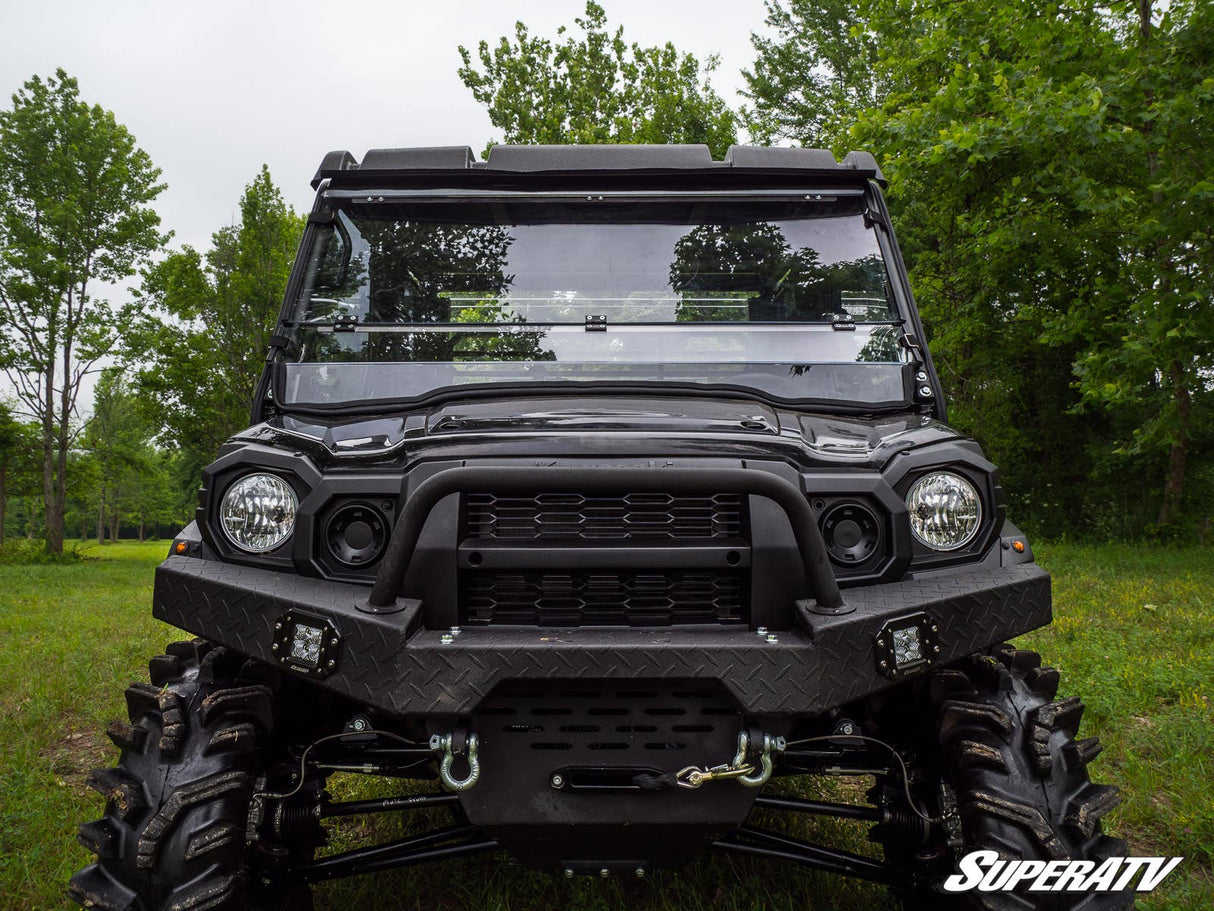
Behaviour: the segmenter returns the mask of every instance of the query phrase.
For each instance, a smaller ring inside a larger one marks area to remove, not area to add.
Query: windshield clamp
[[[607,316],[604,314],[597,315],[591,314],[585,316],[585,331],[606,331],[607,327]]]
[[[865,228],[871,229],[875,226],[879,226],[888,233],[891,230],[888,222],[883,215],[875,211],[870,208],[866,208],[863,214],[863,220]]]
[[[918,366],[926,363],[926,359],[920,342],[916,335],[909,333],[903,333],[900,338],[901,345],[911,354],[914,359],[914,363]]]
[[[280,352],[285,351],[291,343],[292,339],[291,334],[280,332],[276,332],[271,335],[268,343],[266,355],[266,365],[273,365],[278,357]]]
[[[352,332],[356,330],[358,323],[358,316],[341,316],[334,319],[332,323],[332,328],[333,332]]]

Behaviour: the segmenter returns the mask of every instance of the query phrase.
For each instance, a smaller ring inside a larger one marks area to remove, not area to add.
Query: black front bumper
[[[775,642],[739,628],[691,627],[629,629],[508,627],[468,628],[445,643],[442,631],[421,628],[420,602],[406,602],[397,613],[371,614],[358,610],[367,603],[367,588],[184,556],[172,556],[157,569],[153,614],[164,622],[274,665],[275,626],[289,609],[332,621],[342,640],[335,668],[317,683],[362,704],[399,716],[470,715],[498,684],[512,680],[720,680],[748,716],[816,714],[887,688],[902,680],[879,665],[888,656],[877,642],[889,622],[918,615],[933,630],[927,643],[931,661],[916,671],[947,663],[1051,622],[1050,576],[1033,564],[980,569],[897,583],[847,589],[843,595],[849,614],[819,616],[802,603],[796,609],[797,628],[775,632]]]

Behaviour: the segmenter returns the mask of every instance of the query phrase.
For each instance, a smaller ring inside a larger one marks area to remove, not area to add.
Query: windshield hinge
[[[849,314],[844,313],[842,314],[831,314],[831,321],[832,328],[836,331],[854,331],[856,328],[856,323],[854,317]]]
[[[585,331],[606,331],[607,327],[607,317],[604,313],[597,315],[586,315],[585,320]]]
[[[342,317],[336,317],[331,324],[333,332],[352,332],[356,330],[358,323],[358,316],[344,316]]]

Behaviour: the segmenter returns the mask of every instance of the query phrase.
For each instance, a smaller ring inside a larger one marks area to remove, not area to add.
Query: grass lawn
[[[1107,749],[1093,768],[1099,780],[1121,785],[1127,802],[1111,818],[1110,831],[1127,839],[1135,853],[1186,855],[1183,865],[1141,908],[1214,908],[1214,551],[1056,545],[1039,547],[1040,560],[1054,575],[1056,624],[1021,641],[1062,670],[1062,694],[1081,694],[1087,705],[1082,733],[1100,736]],[[102,799],[82,784],[90,767],[113,764],[117,753],[100,733],[109,719],[124,716],[122,692],[129,680],[146,679],[146,660],[181,635],[150,617],[152,569],[166,551],[168,542],[112,545],[90,550],[99,559],[74,565],[0,566],[0,910],[69,908],[64,891],[67,878],[90,858],[73,840],[76,824],[101,815]],[[891,906],[882,889],[825,875],[721,857],[679,873],[658,873],[642,881],[566,880],[514,869],[501,859],[477,859],[381,874],[320,887],[317,909],[467,907],[505,909],[543,906],[748,909],[873,909]],[[867,853],[862,824],[826,821],[797,834]],[[381,782],[336,783],[343,795],[385,793]],[[350,846],[367,825],[352,821],[336,832],[336,847]],[[376,821],[376,838],[397,837],[400,821]]]

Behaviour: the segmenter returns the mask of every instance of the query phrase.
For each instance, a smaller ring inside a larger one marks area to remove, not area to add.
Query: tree
[[[1208,64],[1214,56],[1214,8],[1203,2],[1168,3],[1158,15],[1149,0],[1141,0],[1134,10],[1136,17],[1120,20],[1124,52],[1121,78],[1113,83],[1110,101],[1131,116],[1120,118],[1129,162],[1114,209],[1123,238],[1120,279],[1090,311],[1069,314],[1059,325],[1089,341],[1076,366],[1084,401],[1107,411],[1137,406],[1143,413],[1128,439],[1121,440],[1118,451],[1125,457],[1154,452],[1166,455],[1166,473],[1156,523],[1161,529],[1174,525],[1182,509],[1196,408],[1210,401],[1214,361],[1214,130],[1214,83]]]
[[[746,75],[753,107],[747,118],[772,137],[830,146],[836,153],[862,146],[878,152],[890,184],[891,206],[955,424],[979,438],[1002,467],[1012,504],[1038,528],[1068,535],[1088,528],[1126,533],[1146,523],[1169,524],[1179,509],[1185,461],[1197,422],[1192,412],[1209,398],[1211,351],[1210,231],[1211,105],[1209,4],[1171,3],[1165,16],[1152,15],[1150,3],[1105,8],[1021,0],[993,6],[970,0],[935,3],[916,0],[773,0],[767,9],[776,37],[754,40],[760,58]],[[782,110],[779,97],[810,66],[816,93]],[[1143,491],[1143,475],[1161,479]]]
[[[1082,10],[1046,17],[1028,0],[992,11],[975,3],[954,4],[927,12],[908,29],[904,2],[867,5],[866,21],[882,38],[889,91],[880,105],[853,116],[846,141],[885,150],[894,203],[914,285],[948,393],[952,420],[984,443],[1004,472],[1013,504],[1040,529],[1069,534],[1090,509],[1093,441],[1106,430],[1102,416],[1080,418],[1072,368],[1084,342],[1081,338],[1042,340],[1052,322],[1073,311],[1092,307],[1101,286],[1116,280],[1118,243],[1108,229],[1106,188],[1114,180],[1123,140],[1093,73],[1107,75],[1114,46],[1101,30],[1098,13]]]
[[[14,97],[12,110],[0,112],[0,363],[14,384],[21,403],[40,424],[47,551],[62,552],[68,464],[77,399],[83,377],[115,346],[126,318],[122,309],[95,295],[96,287],[133,275],[138,263],[166,240],[158,233],[159,218],[149,205],[163,189],[158,170],[112,113],[80,101],[77,81],[59,69],[53,78],[32,77]]]
[[[20,453],[24,442],[21,425],[14,415],[11,406],[7,403],[0,400],[0,545],[4,543],[6,513],[8,494],[8,476],[10,464]]]
[[[183,527],[193,515],[193,505],[184,503],[178,493],[173,475],[174,454],[155,447],[152,451],[153,457],[147,465],[138,485],[132,492],[128,505],[128,513],[132,522],[136,525],[138,540],[145,541],[150,529],[154,537],[160,537],[160,529],[167,524],[175,531]]]
[[[28,537],[32,522],[28,519],[36,510],[37,503],[41,498],[41,470],[40,447],[41,429],[37,424],[20,418],[10,403],[0,402],[0,544],[4,540],[9,525],[24,526]],[[9,509],[10,503],[16,508],[15,512]]]
[[[108,530],[111,541],[117,539],[124,509],[143,486],[155,460],[151,444],[152,431],[140,413],[135,397],[125,386],[122,370],[110,368],[103,371],[95,391],[93,415],[83,435],[84,447],[92,457],[95,474],[96,535],[99,544],[103,544]]]
[[[458,48],[463,62],[458,75],[479,103],[486,105],[493,125],[504,131],[504,142],[528,144],[588,143],[706,143],[719,158],[736,139],[736,116],[709,84],[718,62],[713,56],[702,64],[693,54],[680,53],[672,43],[647,48],[625,42],[622,27],[609,33],[604,8],[588,0],[584,17],[574,19],[583,36],[567,36],[567,27],[559,27],[555,40],[532,36],[522,22],[517,22],[513,41],[503,36],[495,48],[481,40],[477,50],[478,69],[468,48]]]
[[[145,270],[138,298],[146,311],[130,336],[125,354],[133,362],[142,364],[137,377],[141,400],[154,423],[161,428],[160,443],[188,454],[189,474],[210,460],[223,442],[247,425],[256,388],[284,296],[286,284],[305,222],[285,203],[266,166],[246,188],[240,203],[240,223],[217,230],[212,238],[212,248],[204,257],[188,246]]]
[[[748,88],[741,93],[753,104],[742,111],[742,121],[754,141],[763,144],[792,141],[811,147],[829,147],[846,134],[856,113],[878,104],[887,92],[887,73],[875,64],[879,57],[879,37],[865,25],[855,0],[791,0],[787,6],[780,0],[766,0],[766,25],[775,32],[775,37],[751,33],[756,55],[753,67],[742,72]]]

